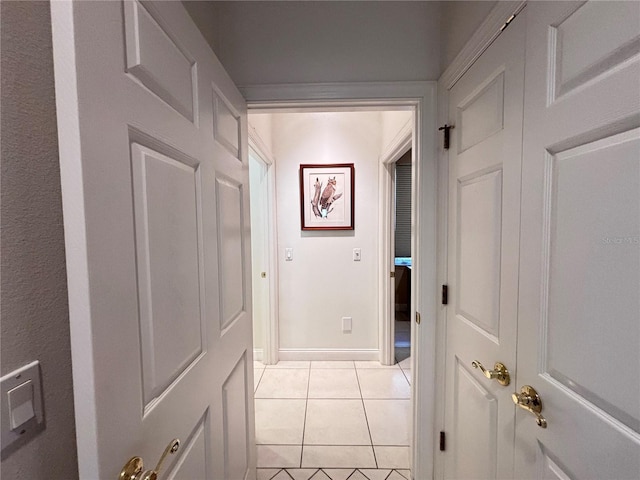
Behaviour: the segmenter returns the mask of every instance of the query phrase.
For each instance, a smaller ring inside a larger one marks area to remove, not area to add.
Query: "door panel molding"
[[[195,60],[180,44],[152,8],[147,10],[140,2],[124,2],[125,44],[126,44],[127,72],[134,78],[192,123],[196,117],[197,111],[197,65]],[[163,55],[158,55],[157,50],[161,50]]]
[[[525,95],[521,214],[521,255],[518,303],[518,385],[531,385],[539,392],[548,426],[542,430],[523,409],[516,413],[515,470],[528,478],[553,469],[557,478],[634,478],[640,470],[640,409],[637,402],[640,361],[637,345],[639,330],[637,305],[640,282],[638,275],[639,250],[633,239],[640,233],[638,194],[640,190],[640,98],[637,87],[640,76],[640,56],[627,56],[626,47],[640,36],[640,17],[632,14],[621,20],[620,31],[605,28],[607,17],[631,5],[619,3],[604,10],[599,2],[568,3],[554,2],[531,2],[527,8],[526,88]],[[554,36],[563,36],[564,45],[554,45]],[[563,77],[557,68],[567,68],[566,62],[571,62]]]
[[[496,447],[499,433],[498,428],[498,400],[474,375],[469,368],[460,358],[456,357],[454,398],[454,424],[452,432],[452,450],[453,462],[456,467],[454,478],[496,478],[497,470],[497,459],[498,451]],[[467,458],[461,459],[462,454]]]
[[[186,440],[181,447],[181,452],[178,459],[174,463],[166,477],[171,480],[185,478],[211,478],[211,472],[210,464],[206,460],[206,453],[210,446],[210,439],[208,434],[210,418],[208,407],[207,410],[199,420]]]
[[[607,4],[592,1],[579,4],[560,22],[549,27],[549,105],[558,100],[565,95],[630,59],[640,50],[640,36],[638,28],[638,7],[632,2],[619,2]],[[595,22],[599,22],[603,25],[616,25],[616,29],[607,29],[607,36],[590,26]]]
[[[472,324],[495,343],[499,345],[500,329],[500,310],[502,219],[502,167],[457,180],[457,207],[457,263],[456,313],[461,319]],[[477,218],[488,218],[490,221],[485,230],[477,223]]]
[[[593,406],[640,434],[640,417],[633,410],[637,401],[636,393],[640,388],[640,373],[635,365],[626,365],[630,370],[622,383],[611,385],[609,373],[618,368],[616,358],[608,355],[609,347],[618,352],[632,352],[636,346],[633,336],[634,318],[625,318],[624,311],[633,309],[633,292],[640,290],[640,281],[635,283],[623,280],[633,276],[633,263],[619,265],[619,248],[631,250],[640,244],[640,239],[627,229],[640,214],[640,208],[633,205],[634,193],[640,192],[640,167],[635,159],[640,158],[640,128],[546,155],[544,199],[543,238],[540,359],[540,372],[547,374]],[[620,326],[589,338],[566,323],[566,319],[604,318],[611,315],[619,316]],[[602,302],[593,298],[578,302],[571,295],[577,272],[582,279],[582,288],[587,288],[594,282],[593,277],[607,285],[606,290],[597,287],[604,297],[617,296],[616,307],[602,306]],[[584,345],[592,345],[590,356],[579,360],[566,354]],[[584,246],[579,238],[584,236],[592,239],[592,251],[584,258]],[[611,202],[628,207],[615,214]],[[578,373],[581,368],[587,369],[588,375]],[[555,333],[561,338],[556,341],[551,337]],[[618,267],[613,271],[609,266],[617,263]]]

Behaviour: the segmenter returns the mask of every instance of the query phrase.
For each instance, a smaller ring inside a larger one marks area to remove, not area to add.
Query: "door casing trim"
[[[273,333],[279,331],[278,275],[277,248],[277,232],[276,221],[277,215],[275,171],[274,164],[275,159],[271,151],[265,144],[255,129],[250,124],[248,130],[249,147],[267,167],[267,194],[268,198],[267,215],[268,232],[266,253],[267,257],[267,269],[269,310],[262,340],[261,356],[260,361],[268,365],[274,364],[278,362],[279,339],[278,335]]]
[[[412,303],[424,319],[419,327],[414,325],[414,337],[412,357],[412,397],[413,435],[411,453],[412,474],[414,478],[432,478],[434,471],[435,438],[434,421],[436,391],[435,387],[437,291],[436,284],[437,246],[437,198],[436,115],[436,81],[422,82],[395,82],[253,85],[238,87],[246,100],[249,110],[279,110],[321,107],[364,107],[389,108],[406,107],[415,109],[413,145],[415,162],[414,169],[415,208],[413,214],[415,233],[412,249],[415,276],[412,285]]]
[[[395,220],[393,214],[395,207],[394,193],[395,189],[395,163],[412,147],[414,119],[410,119],[401,129],[390,145],[380,156],[379,169],[379,190],[380,194],[379,211],[379,292],[379,343],[380,347],[379,358],[380,363],[391,366],[394,362],[395,346],[395,300],[391,301],[395,281],[390,278],[390,271],[395,271],[394,244],[394,230]],[[412,157],[412,175],[414,175],[413,167],[416,161]],[[410,319],[416,314],[410,311]]]

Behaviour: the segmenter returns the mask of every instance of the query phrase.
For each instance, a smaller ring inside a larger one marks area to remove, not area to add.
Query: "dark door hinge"
[[[444,131],[444,138],[443,149],[448,150],[450,146],[450,130],[454,128],[454,126],[452,125],[445,124],[444,126],[439,128],[438,130],[440,131]]]
[[[445,432],[443,431],[440,432],[439,443],[439,450],[441,451],[445,451]]]
[[[442,305],[447,305],[448,303],[448,286],[446,285],[442,285]]]

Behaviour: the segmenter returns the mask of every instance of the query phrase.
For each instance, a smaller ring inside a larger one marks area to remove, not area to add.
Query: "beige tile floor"
[[[410,384],[410,357],[393,366],[382,366],[378,362],[354,361],[283,361],[270,367],[258,362],[254,363],[256,423],[256,437],[258,456],[258,480],[409,480]]]

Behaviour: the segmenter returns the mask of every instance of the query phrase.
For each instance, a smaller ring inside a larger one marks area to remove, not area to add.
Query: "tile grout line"
[[[266,371],[266,365],[265,368],[262,368],[262,371],[259,378],[254,390],[254,399],[256,398],[255,396],[259,387],[265,371]],[[254,375],[255,373],[255,366],[254,368]]]
[[[410,388],[411,386],[411,382],[408,377],[406,371],[405,373],[405,369],[402,366],[400,362],[397,362],[397,358],[396,361],[400,369],[405,377],[405,378],[409,384]],[[409,356],[408,358],[410,358]]]
[[[370,480],[365,474],[360,471],[360,469],[356,468],[347,478],[347,480],[351,479],[356,473],[356,472],[361,474],[365,479]]]
[[[360,394],[364,413],[370,440],[376,468],[378,468],[377,458],[373,442],[371,433],[367,414],[363,396],[360,383],[357,368],[356,370],[356,377]]]
[[[405,478],[405,479],[410,480],[409,478],[405,477],[405,475],[400,472],[400,469],[398,469],[398,474]],[[410,469],[406,469],[409,471],[410,471]],[[404,470],[403,468],[402,470]]]
[[[284,469],[278,469],[278,471],[269,479],[272,480]]]
[[[306,431],[306,422],[308,406],[309,397],[309,393],[311,373],[311,362],[309,362],[308,374],[307,389],[305,401],[305,412],[303,422],[303,432],[301,442],[300,464],[300,468],[302,468],[303,455],[304,449],[304,438]]]
[[[310,397],[309,400],[358,400],[364,397],[361,396],[356,397]],[[256,399],[263,400],[305,400],[307,397],[256,397]],[[367,398],[367,400],[380,401],[405,400],[410,400],[410,397],[382,397],[380,398]]]
[[[370,444],[334,444],[307,444],[308,446],[319,447],[329,447],[333,446],[346,447],[366,447],[373,446]],[[301,444],[295,443],[264,443],[257,445],[266,446],[298,446]],[[381,447],[408,447],[408,445],[388,444],[375,445]],[[326,468],[324,467],[258,467],[261,468]],[[341,467],[325,467],[328,468],[343,468]],[[369,467],[361,467],[364,468],[371,468]],[[346,468],[352,468],[350,467],[343,467]]]

